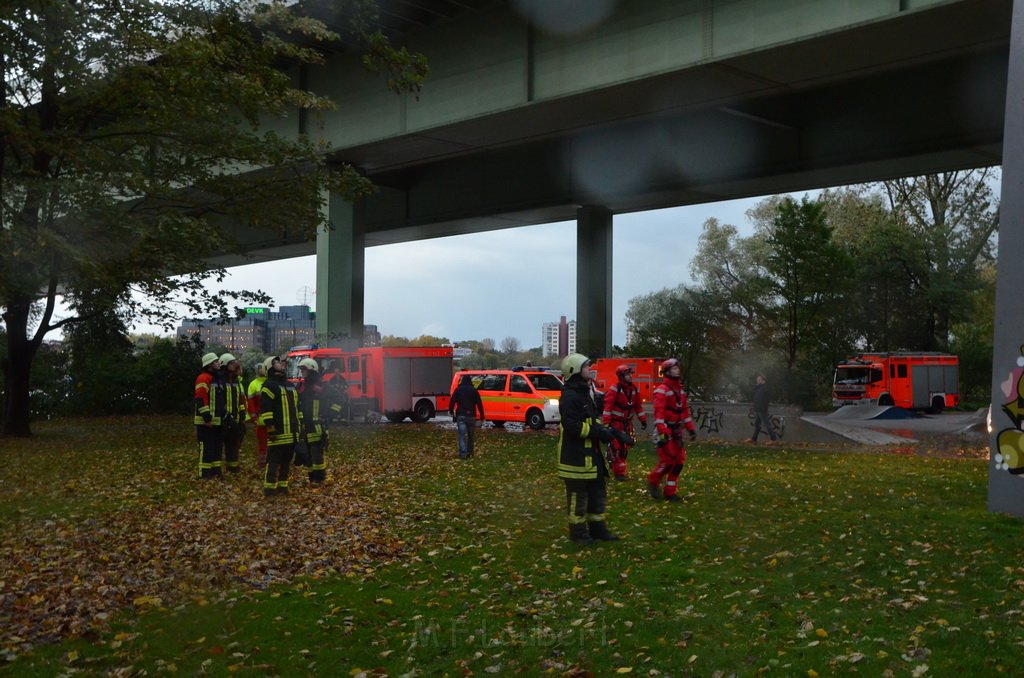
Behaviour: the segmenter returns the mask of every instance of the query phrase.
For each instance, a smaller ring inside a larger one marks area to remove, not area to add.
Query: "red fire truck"
[[[593,362],[592,367],[596,371],[595,384],[600,391],[605,391],[618,380],[615,370],[621,365],[625,364],[631,366],[634,372],[632,382],[637,388],[642,401],[646,403],[652,400],[654,390],[660,381],[659,368],[662,361],[654,358],[630,358],[606,358],[598,359]]]
[[[382,413],[389,421],[399,422],[408,417],[420,424],[434,417],[438,411],[447,411],[450,395],[448,390],[453,375],[453,353],[451,347],[371,347],[348,351],[337,348],[321,348],[314,346],[294,346],[287,354],[289,380],[299,380],[298,362],[307,356],[317,361],[325,380],[333,380],[337,372],[347,381],[350,410],[354,419],[370,411]]]
[[[838,363],[835,368],[832,398],[834,406],[862,403],[926,410],[932,413],[941,413],[945,407],[955,407],[960,402],[958,356],[932,352],[913,353],[909,352],[863,353]]]

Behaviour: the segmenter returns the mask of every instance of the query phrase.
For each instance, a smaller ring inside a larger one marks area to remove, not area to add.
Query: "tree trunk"
[[[8,353],[3,363],[4,385],[3,416],[0,425],[0,435],[27,437],[31,435],[30,424],[30,378],[31,364],[39,345],[38,341],[26,337],[30,305],[26,303],[10,304],[3,315],[6,326]]]

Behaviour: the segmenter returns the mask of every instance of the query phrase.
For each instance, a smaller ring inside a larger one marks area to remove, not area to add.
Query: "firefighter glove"
[[[201,416],[204,422],[208,424],[212,422],[212,415],[208,412],[202,412]]]
[[[614,439],[613,430],[607,427],[597,424],[592,426],[592,437],[602,443],[609,443]]]
[[[670,439],[668,435],[663,433],[659,435],[657,442],[657,447],[662,447],[668,444],[669,440]]]
[[[635,440],[628,434],[624,431],[612,429],[612,433],[615,439],[622,445],[627,446],[631,446],[635,444]]]

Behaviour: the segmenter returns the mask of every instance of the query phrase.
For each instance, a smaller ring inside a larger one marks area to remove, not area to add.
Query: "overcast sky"
[[[498,344],[506,337],[516,337],[524,349],[541,346],[541,324],[558,321],[561,315],[575,319],[576,222],[562,222],[535,226],[368,248],[366,252],[365,323],[377,325],[381,334],[412,338],[427,334],[458,341],[491,338]],[[760,199],[746,199],[614,216],[613,226],[613,344],[625,344],[624,316],[631,298],[690,281],[689,266],[705,221],[711,217],[738,227],[742,236],[750,235],[752,228],[744,213]],[[316,289],[315,256],[231,268],[224,289],[262,289],[273,298],[276,306],[301,303],[304,288]]]

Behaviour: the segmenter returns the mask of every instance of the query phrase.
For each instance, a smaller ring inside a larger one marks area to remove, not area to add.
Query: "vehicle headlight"
[[[557,399],[550,399],[548,402],[549,405],[555,408],[558,408],[559,404],[559,400]]]

